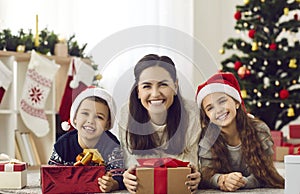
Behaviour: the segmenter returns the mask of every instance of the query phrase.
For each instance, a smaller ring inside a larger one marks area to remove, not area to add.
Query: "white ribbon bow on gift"
[[[0,164],[4,164],[4,171],[7,172],[13,172],[14,170],[14,164],[18,163],[19,164],[25,163],[20,161],[20,160],[10,158],[8,155],[1,153],[0,156]]]

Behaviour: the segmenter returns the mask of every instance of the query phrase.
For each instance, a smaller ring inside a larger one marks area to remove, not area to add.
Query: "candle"
[[[34,44],[36,48],[37,47],[39,46],[39,38],[38,25],[38,15],[36,15],[36,29],[35,40]]]

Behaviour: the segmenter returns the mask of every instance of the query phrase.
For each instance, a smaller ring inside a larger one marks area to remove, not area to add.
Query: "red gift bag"
[[[49,193],[53,194],[58,193],[101,193],[98,183],[98,178],[103,176],[105,173],[105,166],[59,166],[43,165],[41,168],[41,181],[42,191],[44,194]]]

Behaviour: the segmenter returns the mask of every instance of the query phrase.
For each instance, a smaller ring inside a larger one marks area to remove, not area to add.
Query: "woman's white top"
[[[147,155],[133,155],[126,144],[126,129],[128,121],[129,109],[128,104],[125,104],[121,109],[118,126],[119,136],[122,149],[123,147],[125,168],[128,168],[134,165],[138,165],[137,158],[161,158],[170,157],[187,162],[189,162],[194,165],[198,168],[198,145],[201,131],[199,115],[199,110],[196,103],[192,101],[188,100],[183,100],[184,106],[186,110],[188,118],[188,126],[186,131],[185,144],[185,148],[183,152],[177,155],[171,155],[164,152],[163,150],[167,148],[168,143],[163,135],[164,129],[166,125],[157,125],[152,123],[154,130],[157,131],[159,137],[162,144],[155,154]]]

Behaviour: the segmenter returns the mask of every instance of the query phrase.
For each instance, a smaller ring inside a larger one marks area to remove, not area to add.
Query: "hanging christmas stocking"
[[[49,131],[49,124],[44,110],[45,104],[51,88],[54,77],[60,66],[56,64],[48,59],[38,54],[33,50],[31,56],[26,74],[23,90],[22,96],[20,102],[20,112],[22,119],[24,123],[36,136],[41,137],[46,135]]]
[[[70,109],[73,101],[78,94],[86,88],[92,84],[94,77],[95,73],[94,70],[91,65],[89,65],[85,63],[79,58],[73,58],[71,61],[68,72],[68,77],[66,85],[60,106],[59,113],[61,121],[66,121],[69,119],[70,115]]]
[[[11,71],[0,61],[0,104],[2,100],[5,92],[8,88],[12,80],[13,76]]]

